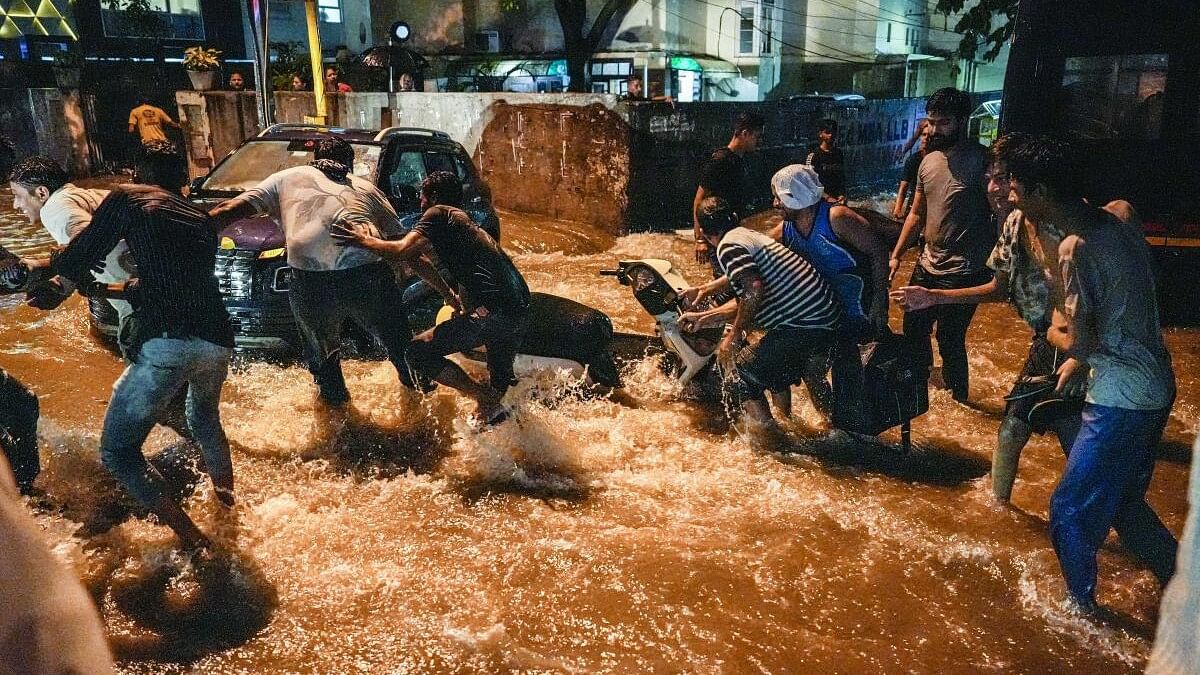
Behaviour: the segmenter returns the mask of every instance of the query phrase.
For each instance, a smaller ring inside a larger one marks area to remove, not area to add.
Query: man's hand
[[[1088,377],[1090,369],[1087,364],[1074,357],[1070,357],[1058,368],[1058,383],[1055,392],[1067,397],[1078,397],[1083,395],[1086,390]]]
[[[708,263],[709,259],[710,244],[706,241],[702,240],[697,240],[695,243],[695,259],[698,264],[704,264]]]
[[[47,310],[52,310],[60,306],[73,293],[63,283],[60,277],[55,276],[29,289],[27,295],[27,304],[38,309]]]
[[[938,297],[927,288],[916,286],[903,286],[898,289],[890,291],[889,296],[892,300],[897,302],[907,312],[923,310],[938,304]]]
[[[680,292],[678,296],[680,304],[685,308],[690,308],[694,306],[701,300],[704,295],[702,287],[694,286]]]
[[[329,233],[338,245],[345,246],[353,246],[361,248],[370,249],[374,243],[378,240],[367,232],[365,228],[359,228],[350,226],[343,224],[337,223],[330,226]]]
[[[703,323],[705,318],[705,314],[701,312],[688,312],[680,315],[677,320],[677,324],[683,332],[694,332],[699,330],[703,327]]]
[[[448,295],[446,295],[444,299],[447,305],[451,307],[455,315],[461,315],[465,313],[464,305],[460,297],[451,290]]]
[[[728,329],[719,344],[716,351],[716,355],[718,362],[726,372],[732,372],[731,370],[737,350],[743,341],[743,337],[740,332],[732,329]]]
[[[900,261],[897,257],[893,257],[889,258],[888,267],[889,265],[889,272],[888,279],[890,283],[895,277],[900,265]]]

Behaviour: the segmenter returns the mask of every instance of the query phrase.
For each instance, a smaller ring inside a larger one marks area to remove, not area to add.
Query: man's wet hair
[[[135,174],[137,182],[161,187],[167,190],[177,192],[187,183],[188,174],[183,155],[172,141],[155,140],[144,143],[135,160]]]
[[[1027,188],[1040,184],[1048,188],[1057,201],[1071,201],[1082,197],[1083,192],[1079,177],[1079,159],[1075,148],[1064,140],[1046,135],[1021,135],[1015,138],[1009,138],[993,153],[994,161],[1003,164],[1007,172]]]
[[[836,135],[838,131],[838,125],[837,121],[829,118],[825,118],[818,121],[817,126],[818,132],[827,132]]]
[[[766,123],[765,119],[761,114],[753,112],[744,112],[739,114],[735,121],[733,132],[736,135],[744,131],[752,132],[761,131],[764,129]]]
[[[32,189],[40,186],[46,188],[51,193],[55,192],[69,182],[69,176],[63,167],[53,159],[38,154],[22,159],[13,166],[9,176],[10,181],[21,185],[27,189]]]
[[[635,80],[644,82],[642,75],[637,73],[631,73],[626,79],[627,83]]]
[[[735,211],[728,201],[720,197],[708,197],[700,202],[697,215],[701,230],[706,236],[723,236],[738,225],[739,219]]]
[[[988,160],[989,166],[993,166],[1005,163],[1003,157],[1012,147],[1025,142],[1032,138],[1031,134],[1024,132],[1010,132],[1001,135],[996,138],[988,149]]]
[[[969,95],[953,87],[945,87],[934,92],[927,101],[925,109],[927,114],[940,114],[955,118],[965,118],[969,116],[971,111],[971,101]]]
[[[329,159],[348,167],[353,167],[355,156],[353,146],[343,139],[335,136],[327,136],[319,139],[314,152],[314,159],[318,160]]]
[[[429,174],[422,182],[420,188],[423,195],[434,204],[457,207],[461,206],[463,202],[463,188],[460,179],[453,173],[446,171],[436,171]]]

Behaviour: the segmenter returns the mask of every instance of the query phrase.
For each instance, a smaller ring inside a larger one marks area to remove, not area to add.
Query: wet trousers
[[[408,363],[422,380],[422,385],[438,376],[444,368],[454,366],[445,356],[470,350],[482,346],[486,348],[486,358],[491,388],[502,394],[517,381],[514,372],[514,360],[524,335],[528,318],[528,309],[504,312],[491,310],[486,317],[459,314],[416,337],[408,350]]]
[[[402,296],[392,271],[385,263],[379,262],[349,269],[317,272],[293,270],[289,294],[289,301],[303,340],[306,363],[319,389],[321,398],[330,404],[343,404],[350,398],[341,367],[342,326],[348,317],[382,344],[402,383],[411,387],[412,380],[405,362],[405,353],[412,336],[402,305]]]
[[[939,353],[942,359],[943,379],[955,399],[961,401],[967,400],[969,392],[969,374],[965,344],[966,334],[977,306],[973,304],[944,304],[904,314],[903,335],[911,343],[924,366],[932,368],[933,354],[930,338],[935,327]],[[911,285],[934,289],[968,288],[986,283],[992,276],[990,270],[967,274],[937,276],[931,275],[918,265],[909,281]]]
[[[39,405],[37,397],[19,381],[0,368],[0,446],[3,450],[15,475],[18,486],[22,493],[27,492],[40,471],[36,432],[39,415]]]
[[[1071,595],[1078,603],[1088,606],[1094,603],[1097,569],[1096,555],[1111,528],[1115,528],[1124,546],[1150,568],[1162,584],[1167,584],[1174,570],[1177,542],[1146,502],[1145,497],[1154,469],[1156,447],[1168,418],[1169,408],[1156,411],[1140,411],[1089,404],[1083,410],[1081,428],[1068,454],[1066,468],[1050,502],[1050,535]]]
[[[141,346],[137,361],[129,365],[117,381],[106,413],[100,447],[101,462],[127,491],[144,505],[152,509],[167,493],[162,476],[145,459],[141,446],[164,410],[182,390],[186,390],[186,415],[190,431],[200,446],[208,474],[215,479],[233,477],[229,446],[219,417],[219,401],[232,350],[194,337],[178,338],[159,337],[148,340]]]

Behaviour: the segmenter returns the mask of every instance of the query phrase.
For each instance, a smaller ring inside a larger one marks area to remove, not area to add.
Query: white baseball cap
[[[810,166],[798,164],[793,164],[784,167],[774,174],[771,180],[772,191],[786,208],[793,209],[803,209],[817,203],[823,196],[823,187],[815,170]]]

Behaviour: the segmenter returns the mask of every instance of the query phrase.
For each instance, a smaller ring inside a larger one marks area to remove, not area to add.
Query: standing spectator
[[[703,264],[707,262],[714,265],[715,249],[703,232],[700,223],[699,210],[701,202],[710,197],[718,197],[724,200],[737,215],[745,215],[747,202],[751,196],[745,165],[744,156],[756,149],[761,140],[766,120],[758,113],[746,112],[737,116],[731,139],[727,145],[713,152],[702,169],[698,187],[693,201],[693,220],[696,262]]]
[[[892,217],[898,220],[902,219],[907,212],[917,185],[919,165],[927,153],[929,132],[927,126],[922,126],[918,151],[909,156],[905,161],[892,212]],[[1003,199],[1007,204],[1007,193]]]
[[[339,223],[359,225],[391,237],[400,233],[397,215],[384,194],[373,183],[350,173],[354,162],[354,148],[342,138],[325,137],[318,142],[312,163],[277,172],[241,195],[219,205],[209,213],[221,224],[257,214],[268,214],[282,224],[292,278],[288,295],[304,344],[305,358],[324,402],[343,406],[350,398],[341,367],[341,329],[349,317],[383,344],[404,385],[412,383],[403,357],[411,336],[392,269],[371,251],[341,247],[330,234],[330,228]],[[422,267],[419,260],[412,265],[425,276],[437,274]]]
[[[925,242],[909,285],[940,289],[968,288],[984,284],[993,276],[985,262],[996,240],[996,230],[991,225],[984,178],[987,161],[985,148],[967,135],[967,118],[970,112],[970,98],[955,88],[943,88],[933,94],[925,105],[931,130],[927,147],[928,152],[920,165],[913,203],[889,262],[890,276],[894,277],[902,256],[916,237],[919,227],[923,225]],[[930,337],[936,325],[938,346],[943,362],[943,379],[956,401],[966,402],[969,394],[969,375],[965,344],[966,334],[976,309],[976,305],[944,305],[905,313],[904,334],[927,367],[932,367],[933,357]]]
[[[178,503],[168,495],[162,476],[145,459],[141,448],[159,413],[181,389],[187,388],[187,421],[201,448],[205,465],[219,500],[228,507],[234,504],[234,481],[228,443],[220,422],[219,401],[233,347],[233,332],[214,277],[217,231],[207,216],[184,200],[180,193],[187,180],[186,164],[172,143],[147,143],[137,161],[135,184],[117,186],[99,206],[90,225],[74,239],[52,265],[58,276],[30,291],[30,304],[41,309],[54,309],[70,295],[71,289],[90,280],[90,269],[124,239],[140,271],[136,284],[126,284],[126,291],[138,311],[136,322],[129,322],[131,336],[127,345],[131,362],[115,385],[105,418],[100,447],[102,463],[126,489],[171,528],[190,549],[211,544]]]
[[[818,143],[811,147],[804,163],[815,169],[828,199],[835,202],[844,202],[846,195],[846,172],[844,152],[836,146],[837,141],[838,125],[835,120],[826,118],[818,121]]]
[[[416,91],[415,80],[412,74],[407,72],[405,72],[400,74],[398,81],[398,85],[397,90],[400,92],[412,92]]]
[[[152,141],[164,141],[168,140],[162,125],[167,125],[177,129],[181,126],[176,122],[162,109],[152,105],[148,97],[140,97],[138,106],[131,110],[128,121],[128,132],[131,134],[136,130],[143,145]]]
[[[340,82],[340,73],[337,67],[331,65],[325,69],[324,80],[325,78],[325,89],[326,93],[349,93],[353,91],[350,85]]]
[[[451,272],[450,280],[459,286],[456,294],[445,281],[436,285],[455,312],[453,317],[416,337],[408,351],[408,361],[423,381],[432,380],[462,392],[476,401],[478,419],[488,425],[502,423],[508,414],[501,404],[502,395],[516,380],[513,369],[515,356],[523,338],[529,316],[530,294],[523,276],[496,241],[462,210],[463,192],[460,177],[445,171],[433,171],[421,184],[422,217],[412,230],[398,241],[383,241],[363,229],[336,226],[333,236],[349,245],[412,264],[431,252]],[[490,381],[485,384],[474,380],[445,356],[479,347],[485,347]]]
[[[627,102],[646,102],[650,101],[663,102],[672,102],[672,97],[662,95],[650,97],[645,95],[644,84],[642,76],[635,73],[630,75],[626,80],[627,88],[626,93],[620,96],[619,100]]]
[[[304,75],[298,73],[293,75],[291,82],[291,91],[297,92],[308,91],[309,87],[308,80]]]
[[[246,90],[246,82],[243,74],[239,71],[233,70],[228,79],[228,90],[238,92]]]
[[[722,275],[709,283],[682,291],[681,298],[687,307],[693,307],[716,294],[732,289],[735,298],[714,309],[685,313],[678,321],[685,330],[695,330],[732,321],[717,349],[718,362],[733,366],[736,375],[735,390],[747,420],[759,428],[774,425],[764,392],[785,390],[803,379],[809,359],[818,352],[828,352],[840,323],[842,314],[834,293],[821,275],[806,260],[764,234],[737,226],[722,235],[730,216],[728,209],[714,208],[708,198],[702,206],[701,231],[717,249]],[[753,328],[760,328],[766,332],[753,346],[744,346],[747,332]]]

